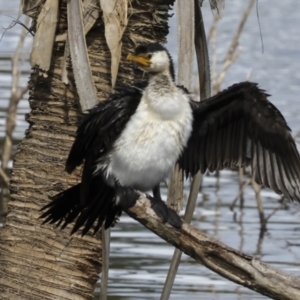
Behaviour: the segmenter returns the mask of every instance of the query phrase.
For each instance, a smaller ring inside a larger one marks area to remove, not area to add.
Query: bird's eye
[[[147,58],[148,56],[148,59],[150,59],[152,58],[152,54],[148,54]]]

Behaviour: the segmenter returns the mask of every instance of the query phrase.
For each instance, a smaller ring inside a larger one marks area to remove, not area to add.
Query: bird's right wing
[[[90,193],[91,186],[91,182],[97,167],[97,162],[106,154],[110,151],[114,143],[121,133],[130,118],[136,110],[140,102],[143,91],[148,82],[141,82],[133,85],[116,89],[115,93],[111,94],[107,100],[101,102],[87,112],[84,116],[77,130],[75,139],[66,162],[66,170],[69,174],[78,166],[84,162],[80,191],[80,200],[83,205]]]
[[[89,158],[89,156],[101,156],[110,150],[115,140],[117,139],[127,122],[134,113],[140,102],[143,90],[146,86],[148,82],[142,82],[134,85],[118,88],[115,93],[111,94],[107,100],[101,102],[89,110],[84,114],[76,133],[76,137],[69,154],[66,164],[66,171],[70,173],[85,160]]]
[[[192,134],[179,162],[180,166],[185,172],[187,176],[196,174],[200,170],[203,174],[206,170],[213,171],[238,166],[244,166],[251,165],[253,175],[256,182],[270,188],[280,194],[284,194],[286,198],[300,201],[300,159],[294,139],[290,134],[290,130],[284,118],[277,108],[267,99],[267,94],[254,83],[248,82],[243,82],[234,85],[213,97],[200,102],[191,102],[194,117]]]

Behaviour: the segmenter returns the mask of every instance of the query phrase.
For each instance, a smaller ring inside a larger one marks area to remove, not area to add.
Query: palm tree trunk
[[[29,126],[25,136],[16,153],[11,179],[11,198],[9,204],[9,212],[4,226],[0,232],[1,271],[0,282],[0,294],[2,299],[92,299],[94,287],[101,271],[101,235],[92,236],[88,235],[83,238],[77,235],[70,237],[68,228],[61,232],[50,226],[41,226],[39,209],[49,201],[49,197],[76,183],[79,179],[80,170],[69,176],[64,171],[65,160],[73,140],[78,117],[81,113],[70,60],[67,65],[69,85],[65,85],[61,79],[61,65],[64,55],[65,40],[55,41],[52,53],[50,68],[46,75],[42,75],[38,67],[34,65],[29,82],[31,112],[26,116]],[[126,84],[132,81],[135,75],[130,64],[123,60],[136,44],[145,41],[164,41],[168,31],[167,23],[169,6],[174,0],[140,0],[138,1],[129,1],[129,23],[123,37],[122,57],[116,85]],[[86,36],[90,63],[99,101],[105,99],[111,90],[110,65],[110,53],[106,45],[102,17],[100,12],[100,17],[93,29]],[[66,1],[60,1],[59,14],[56,35],[62,35],[67,30]],[[36,20],[43,6],[39,5],[39,11],[30,11],[32,17]],[[24,3],[29,5],[30,1]]]

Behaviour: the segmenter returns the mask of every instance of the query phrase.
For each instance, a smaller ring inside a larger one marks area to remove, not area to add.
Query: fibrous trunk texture
[[[63,60],[65,41],[59,41],[54,44],[50,68],[46,76],[41,76],[38,67],[33,68],[29,83],[31,112],[25,117],[30,125],[22,142],[19,146],[15,157],[11,180],[11,199],[9,203],[9,212],[4,226],[0,232],[0,294],[2,299],[92,299],[94,287],[101,271],[101,244],[100,235],[81,237],[77,235],[70,237],[68,228],[61,232],[48,225],[41,225],[39,209],[49,201],[49,197],[78,182],[80,171],[68,176],[64,171],[65,160],[73,140],[78,118],[81,113],[70,61],[68,61],[68,74],[69,84],[65,85],[61,79],[61,64]],[[140,0],[130,2],[128,10],[129,16],[128,26],[123,37],[122,56],[116,86],[130,83],[135,75],[131,64],[125,61],[126,55],[141,41],[163,41],[168,33],[167,23],[169,6],[174,1],[152,1]],[[90,62],[99,100],[104,100],[111,91],[110,62],[110,53],[105,43],[103,22],[101,16],[96,25],[86,36]],[[56,34],[61,36],[67,30],[66,1],[60,1],[59,18]]]

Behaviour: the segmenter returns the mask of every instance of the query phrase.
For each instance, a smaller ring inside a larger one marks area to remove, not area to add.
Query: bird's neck
[[[167,93],[170,93],[170,89],[174,88],[175,86],[175,84],[173,80],[171,75],[170,75],[169,71],[165,71],[160,73],[152,75],[149,80],[149,83],[148,88],[157,90],[161,95],[163,95]]]
[[[170,73],[160,73],[154,75],[150,78],[148,86],[145,90],[143,98],[143,102],[148,111],[153,113],[153,116],[155,116],[162,120],[172,120],[177,118],[181,114],[188,102],[187,98],[179,91],[172,79]]]

